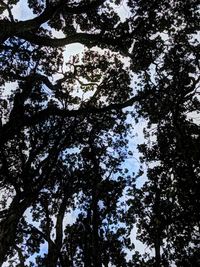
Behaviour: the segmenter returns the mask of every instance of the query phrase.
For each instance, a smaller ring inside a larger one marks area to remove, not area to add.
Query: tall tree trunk
[[[155,262],[155,267],[161,267],[161,258],[160,247],[161,247],[160,243],[160,239],[159,232],[156,233],[155,244],[155,258],[156,264]]]
[[[4,263],[6,256],[11,246],[14,245],[16,235],[16,231],[18,223],[21,217],[18,213],[15,213],[11,214],[5,219],[0,223],[0,267]]]
[[[157,187],[156,190],[155,197],[154,210],[155,218],[154,222],[155,226],[155,238],[154,242],[155,250],[155,267],[160,267],[161,265],[161,250],[160,252],[161,244],[161,225],[160,218],[161,220],[160,202],[160,190],[157,186],[159,186],[156,184],[155,186]]]
[[[63,221],[66,209],[68,197],[68,195],[66,192],[65,195],[60,206],[57,216],[56,229],[56,236],[55,243],[54,243],[50,240],[49,244],[49,248],[47,258],[47,267],[56,267],[61,254],[62,243],[63,237]],[[49,234],[49,240],[50,238],[50,232]],[[62,259],[61,260],[62,262]]]
[[[102,267],[101,252],[101,248],[99,240],[99,233],[100,219],[98,203],[99,199],[99,192],[98,185],[101,181],[102,177],[101,176],[98,157],[96,155],[96,149],[94,145],[94,137],[92,131],[89,140],[90,147],[91,151],[91,160],[93,164],[93,173],[94,177],[93,178],[92,199],[91,207],[92,213],[92,257],[93,267]]]
[[[92,206],[93,213],[92,216],[92,239],[93,257],[93,266],[97,267],[101,267],[102,266],[101,261],[101,256],[99,241],[99,235],[98,231],[99,227],[99,216],[98,201],[96,189],[95,191]]]
[[[89,214],[88,219],[85,224],[84,236],[84,240],[83,255],[84,267],[92,267],[92,263],[91,261],[92,257],[91,257],[93,252],[91,250],[91,227],[90,223],[91,219],[91,212],[89,212],[90,216]]]
[[[6,256],[7,255],[9,250],[15,243],[16,233],[18,224],[21,218],[29,205],[29,201],[21,201],[20,197],[16,195],[13,200],[10,206],[10,209],[8,214],[0,223],[0,266],[2,265],[5,260]]]

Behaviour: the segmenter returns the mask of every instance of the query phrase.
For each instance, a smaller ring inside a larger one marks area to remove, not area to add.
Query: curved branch
[[[7,5],[4,1],[0,0],[0,5],[1,5],[7,9],[9,17],[12,22],[14,22],[14,18],[12,12],[11,13],[11,9],[8,3]]]
[[[76,110],[67,110],[61,109],[55,106],[50,106],[45,109],[40,111],[36,113],[31,116],[24,115],[24,117],[20,119],[20,120],[17,125],[15,123],[13,126],[11,122],[9,122],[3,126],[0,130],[0,145],[2,145],[10,139],[24,127],[29,127],[35,125],[40,122],[42,122],[48,120],[51,116],[55,116],[65,118],[67,118],[79,116],[85,116],[89,114],[98,114],[107,112],[112,111],[119,111],[127,107],[133,106],[132,105],[136,102],[138,102],[147,97],[152,93],[148,92],[144,94],[139,94],[122,103],[117,103],[111,104],[107,106],[99,108],[91,105],[92,106],[87,106],[80,108]]]
[[[40,36],[36,34],[32,33],[24,32],[26,33],[21,33],[17,34],[18,37],[28,41],[33,44],[44,46],[53,47],[61,47],[74,43],[79,43],[91,47],[97,45],[97,44],[108,45],[115,47],[119,47],[120,41],[118,38],[114,38],[104,37],[100,34],[80,33],[76,33],[72,35],[68,36],[64,38],[52,38],[45,36]]]
[[[64,1],[60,1],[56,4],[47,4],[46,7],[42,13],[38,16],[32,19],[24,21],[14,22],[14,18],[12,17],[11,21],[9,21],[5,19],[0,20],[0,25],[1,29],[0,36],[0,42],[4,42],[7,38],[14,36],[17,36],[18,34],[27,33],[30,31],[38,28],[43,24],[47,22],[52,19],[55,15],[57,13],[74,14],[78,14],[91,12],[91,9],[95,9],[102,5],[105,1],[106,0],[96,0],[86,4],[82,4],[75,6],[67,6],[65,2]]]

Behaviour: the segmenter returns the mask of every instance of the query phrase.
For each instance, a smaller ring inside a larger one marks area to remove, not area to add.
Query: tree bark
[[[157,267],[161,267],[161,261],[160,246],[161,248],[160,239],[160,235],[159,237],[157,232],[156,234],[155,247],[155,262],[156,260],[155,266]]]
[[[92,225],[93,227],[92,231],[93,253],[93,266],[97,267],[101,267],[102,266],[101,261],[101,254],[99,240],[99,235],[98,231],[99,227],[99,217],[98,212],[99,214],[98,204],[98,200],[96,196],[95,196],[93,200],[93,208]]]
[[[24,213],[29,206],[31,201],[32,201],[32,198],[30,198],[25,201],[21,201],[20,197],[16,196],[15,196],[12,202],[10,211],[9,212],[5,219],[3,219],[0,223],[0,266],[4,263],[6,256],[8,253],[10,248],[14,245],[15,245],[15,240],[17,228],[19,222]]]
[[[155,267],[161,267],[161,254],[160,250],[161,246],[161,224],[160,219],[161,215],[160,208],[160,194],[159,190],[160,190],[156,185],[155,200],[154,207],[155,219],[154,224],[155,222],[155,245],[154,243],[155,249]]]
[[[62,243],[63,235],[63,221],[66,209],[67,203],[67,199],[68,195],[66,194],[63,199],[58,212],[56,226],[56,238],[54,243],[52,242],[49,243],[49,249],[47,257],[47,267],[56,267],[57,265],[58,260],[61,254]],[[61,260],[62,262],[62,259]]]

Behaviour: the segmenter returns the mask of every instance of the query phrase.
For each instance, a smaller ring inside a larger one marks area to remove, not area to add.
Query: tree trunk
[[[6,217],[0,223],[0,266],[2,266],[3,262],[4,262],[9,251],[12,246],[15,245],[15,241],[17,229],[18,224],[23,215],[26,210],[31,204],[34,198],[34,194],[30,193],[27,197],[27,198],[23,200],[20,195],[16,195],[13,200],[9,208],[9,211]]]
[[[26,209],[25,207],[23,210],[17,211],[15,214],[14,212],[7,216],[7,218],[2,221],[1,220],[0,227],[0,266],[2,266],[2,265],[5,260],[7,254],[11,246],[15,245],[15,241],[17,226],[21,217]]]
[[[68,195],[65,191],[65,195],[60,206],[57,216],[56,229],[56,238],[55,243],[51,242],[49,242],[49,249],[47,257],[47,267],[56,267],[59,259],[61,255],[62,242],[63,238],[63,221],[66,209],[68,197]],[[50,239],[50,236],[49,237]]]
[[[154,207],[155,219],[154,224],[155,222],[155,245],[154,243],[155,249],[155,267],[160,267],[161,265],[161,255],[160,251],[161,245],[161,224],[160,217],[161,219],[160,202],[160,192],[158,187],[155,194],[155,202]]]
[[[155,258],[156,264],[155,262],[155,267],[159,267],[161,266],[161,262],[160,247],[160,236],[159,238],[158,233],[156,233],[157,237],[156,235],[155,246]]]
[[[101,267],[102,266],[101,261],[100,254],[99,236],[98,232],[99,226],[99,217],[98,200],[96,196],[97,192],[95,192],[95,195],[93,201],[93,208],[92,225],[92,243],[93,253],[93,266],[97,267]]]

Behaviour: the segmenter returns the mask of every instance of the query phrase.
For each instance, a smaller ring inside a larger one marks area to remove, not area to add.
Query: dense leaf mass
[[[200,176],[200,134],[199,115],[200,111],[199,84],[199,6],[197,0],[111,0],[0,0],[0,140],[0,266],[44,267],[141,267],[200,266]],[[140,165],[137,169],[134,163],[134,129],[139,121],[145,121],[142,140],[138,147]],[[77,43],[83,47],[70,54],[70,49],[77,47]],[[142,243],[140,248],[136,239]]]

